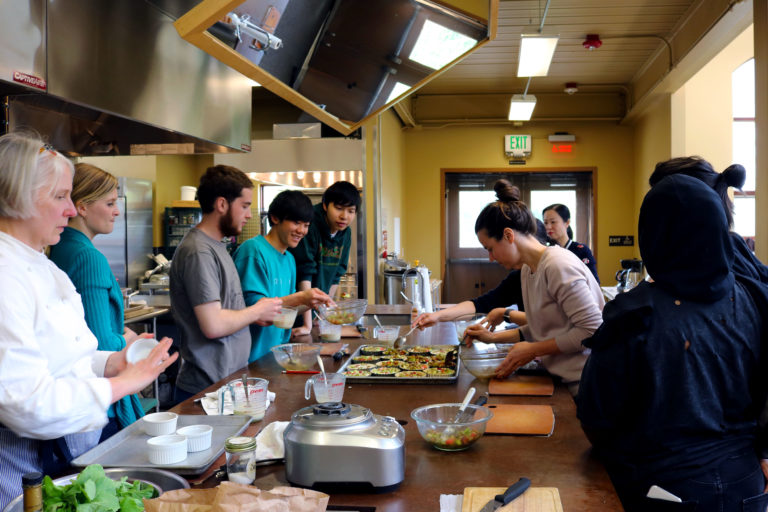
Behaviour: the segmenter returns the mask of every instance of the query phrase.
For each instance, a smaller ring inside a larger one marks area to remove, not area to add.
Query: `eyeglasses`
[[[57,152],[53,146],[47,143],[44,144],[44,145],[40,147],[39,152],[39,154],[43,154],[45,151],[49,151],[54,155],[58,154],[57,153]]]

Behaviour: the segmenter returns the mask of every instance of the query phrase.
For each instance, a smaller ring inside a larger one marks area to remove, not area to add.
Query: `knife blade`
[[[485,504],[479,512],[493,512],[509,503],[521,495],[529,488],[531,483],[529,479],[525,477],[521,477],[518,481],[509,487],[507,489],[503,494],[496,495],[494,499]]]

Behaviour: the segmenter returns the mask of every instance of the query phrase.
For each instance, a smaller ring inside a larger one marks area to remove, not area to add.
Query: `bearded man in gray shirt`
[[[201,178],[197,194],[203,214],[202,221],[188,232],[175,251],[170,270],[170,288],[172,313],[179,330],[180,351],[182,360],[176,383],[175,401],[182,401],[247,365],[251,346],[249,324],[270,325],[280,310],[282,301],[278,298],[263,298],[250,307],[246,307],[237,270],[221,239],[240,234],[247,220],[251,218],[252,182],[241,170],[229,166],[219,165],[209,168]]]

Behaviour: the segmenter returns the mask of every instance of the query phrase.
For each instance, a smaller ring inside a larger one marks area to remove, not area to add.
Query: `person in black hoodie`
[[[734,252],[727,219],[718,196],[699,180],[680,174],[660,179],[642,202],[639,221],[639,247],[652,282],[644,282],[605,305],[602,326],[583,344],[593,350],[582,373],[580,393],[577,399],[578,416],[597,456],[603,460],[626,511],[686,510],[707,511],[766,510],[766,476],[760,467],[765,430],[757,423],[766,398],[765,371],[765,296],[760,286],[751,286],[733,273]],[[646,496],[655,485],[683,500],[676,504]]]

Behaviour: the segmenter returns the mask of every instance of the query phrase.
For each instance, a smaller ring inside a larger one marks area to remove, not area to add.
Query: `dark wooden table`
[[[376,506],[376,512],[439,511],[439,494],[462,494],[465,487],[506,487],[523,476],[530,478],[534,487],[558,487],[564,511],[621,511],[622,507],[603,466],[591,456],[590,446],[577,421],[575,404],[564,386],[556,386],[553,397],[490,396],[490,404],[552,404],[556,420],[553,434],[549,437],[486,435],[466,451],[450,453],[434,449],[421,438],[409,412],[417,407],[431,403],[460,402],[471,385],[477,389],[477,396],[487,390],[487,383],[476,379],[462,368],[458,383],[448,385],[384,384],[363,384],[347,381],[343,401],[369,407],[375,414],[393,416],[402,422],[406,432],[406,472],[404,481],[396,491],[382,494],[335,494],[330,497],[330,505]],[[293,412],[314,403],[304,399],[304,385],[309,375],[285,375],[270,354],[248,366],[248,374],[269,379],[269,389],[277,394],[275,402],[268,410],[264,419],[250,426],[247,433],[253,436],[265,425],[273,421],[289,421]],[[408,345],[455,343],[455,332],[451,322],[409,335]],[[287,485],[284,464],[258,467],[256,485],[264,490],[278,485]],[[179,414],[203,414],[202,408],[191,399],[171,409]],[[335,370],[347,359],[335,363],[330,357],[323,357],[327,372]],[[344,338],[352,350],[366,340]],[[215,486],[217,481],[212,477],[196,485],[203,487]],[[237,372],[221,383],[240,377],[241,372]],[[220,382],[205,391],[218,389]],[[223,464],[223,458],[213,466]]]

